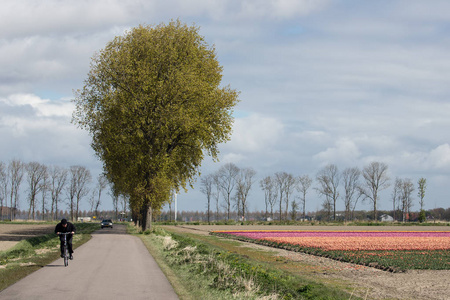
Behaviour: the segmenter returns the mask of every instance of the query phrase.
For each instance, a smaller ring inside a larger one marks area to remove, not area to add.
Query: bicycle
[[[64,237],[63,243],[64,241],[63,248],[63,252],[62,250],[64,261],[64,266],[67,267],[69,262],[70,254],[68,252],[67,237],[65,237],[69,234],[73,234],[70,232],[66,232],[68,233],[59,233],[59,235],[63,235]]]

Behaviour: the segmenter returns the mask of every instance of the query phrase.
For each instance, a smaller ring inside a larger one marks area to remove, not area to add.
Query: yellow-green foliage
[[[198,172],[206,150],[213,158],[217,158],[218,144],[229,140],[232,124],[232,110],[238,101],[238,93],[228,87],[220,87],[222,76],[222,68],[217,61],[214,47],[208,46],[203,37],[199,35],[199,28],[182,24],[179,20],[153,27],[140,25],[108,43],[102,51],[93,57],[90,71],[82,89],[76,92],[76,108],[73,121],[90,132],[93,138],[92,146],[103,163],[108,177],[114,184],[117,191],[130,195],[130,205],[135,213],[147,206],[157,209],[169,199],[170,189],[187,186]]]

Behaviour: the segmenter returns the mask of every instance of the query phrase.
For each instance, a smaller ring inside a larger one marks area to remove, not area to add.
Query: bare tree
[[[324,200],[322,203],[323,210],[326,212],[327,220],[331,220],[332,211],[333,203],[332,199],[330,196],[330,194],[326,194]]]
[[[286,221],[288,219],[289,201],[289,197],[293,192],[296,186],[297,182],[295,178],[292,174],[287,174],[287,176],[285,179],[284,189],[285,199],[286,208],[285,213],[285,217]],[[294,203],[296,202],[294,201],[293,201]]]
[[[215,202],[216,209],[215,214],[215,220],[217,221],[219,220],[220,208],[219,204],[220,196],[220,188],[219,173],[217,172],[213,174],[213,179],[216,190],[213,194]]]
[[[248,195],[252,186],[254,182],[253,178],[256,174],[256,172],[251,168],[240,169],[240,174],[238,175],[236,183],[237,183],[237,194],[236,194],[238,201],[238,216],[241,211],[242,215],[242,218],[245,219],[247,206]],[[240,211],[239,210],[240,207]]]
[[[0,196],[1,216],[1,220],[5,219],[4,218],[4,208],[7,204],[8,185],[7,170],[6,165],[2,162],[0,160]]]
[[[95,208],[96,215],[98,215],[98,207],[100,206],[101,202],[101,196],[102,192],[107,186],[108,182],[106,177],[104,174],[100,174],[97,178],[96,191],[98,196],[94,204]],[[90,181],[90,179],[87,180]]]
[[[410,210],[412,206],[412,193],[414,190],[414,185],[411,180],[412,179],[403,179],[401,187],[402,187],[401,192],[401,199],[403,215],[403,219],[404,223],[407,219],[409,221],[410,214]]]
[[[277,198],[277,192],[275,180],[272,176],[268,176],[266,177],[260,181],[260,185],[265,194],[265,200],[266,214],[265,216],[267,220],[268,214],[268,207],[270,207],[270,215],[273,220],[274,216],[273,208],[276,202]]]
[[[79,211],[79,205],[80,203],[82,198],[86,196],[89,192],[89,186],[88,186],[92,179],[92,177],[90,171],[86,168],[82,166],[76,166],[77,172],[76,171],[76,176],[77,182],[76,187],[76,220],[78,219]],[[106,186],[106,178],[104,181],[105,186],[104,185],[102,189],[99,188],[99,199],[101,195],[101,190]]]
[[[120,196],[121,196],[117,189],[115,188],[114,184],[110,182],[109,187],[110,188],[108,192],[112,199],[114,209],[116,213],[116,217],[118,215],[119,205],[120,200]],[[100,202],[94,199],[93,202],[93,207],[95,207],[95,215],[98,216],[98,206],[100,205]],[[96,190],[95,193],[97,193]]]
[[[47,201],[46,203],[47,195],[48,190],[49,192],[49,177],[48,168],[47,166],[43,166],[45,170],[44,169],[44,174],[43,179],[40,186],[41,190],[41,194],[42,212],[42,220],[46,219],[45,218],[45,213],[46,211],[48,216],[48,208],[46,208]]]
[[[401,201],[402,182],[402,181],[400,178],[396,178],[395,181],[392,193],[393,211],[393,219],[396,220],[396,212],[399,208],[398,206]]]
[[[121,206],[122,212],[126,213],[125,212],[127,211],[127,207],[129,202],[129,197],[123,194],[122,193],[119,197],[119,203]]]
[[[60,201],[61,194],[65,186],[66,186],[68,173],[67,169],[57,166],[53,166],[50,170],[50,182],[49,186],[51,194],[52,203],[51,204],[51,210],[52,220],[58,219],[58,205]]]
[[[125,216],[127,204],[128,198],[123,194],[118,191],[113,183],[109,182],[109,189],[108,193],[111,197],[113,204],[114,211],[116,216],[121,215]],[[94,199],[93,201],[93,205],[96,217],[99,213],[98,211],[98,207],[101,203],[97,200],[99,199]],[[97,194],[97,192],[98,186],[93,193],[93,194]],[[108,186],[107,182],[106,181],[106,186]],[[121,210],[119,214],[119,209]],[[96,198],[94,195],[93,198]]]
[[[365,198],[370,200],[373,204],[373,215],[374,221],[377,221],[377,204],[380,191],[389,187],[389,178],[387,174],[388,167],[386,164],[378,162],[371,162],[368,166],[364,167],[362,173],[364,180],[364,186],[360,188],[360,192]]]
[[[213,196],[214,176],[210,174],[206,176],[201,178],[201,186],[200,191],[206,195],[207,201],[207,222],[210,223],[211,200]]]
[[[20,186],[22,182],[24,173],[24,165],[21,161],[17,160],[11,160],[8,166],[8,173],[10,181],[9,182],[11,186],[10,191],[10,211],[11,209],[10,217],[11,221],[15,219],[16,212],[19,207],[19,194]]]
[[[75,203],[76,199],[77,185],[77,169],[75,166],[71,166],[70,169],[70,178],[69,183],[67,187],[67,197],[69,202],[70,218],[73,222],[74,218],[74,212],[76,204]]]
[[[295,221],[297,216],[298,204],[294,199],[291,203],[291,209],[290,214],[291,220]]]
[[[231,219],[230,218],[231,202],[231,195],[235,187],[236,183],[236,178],[239,173],[239,168],[232,163],[227,163],[219,169],[218,174],[218,182],[226,203],[225,204],[227,211],[227,220]]]
[[[306,195],[312,183],[312,179],[307,175],[302,175],[304,176],[299,176],[298,180],[297,191],[301,194],[299,200],[300,198],[300,203],[302,208],[303,214],[303,220],[305,220],[306,216]]]
[[[424,206],[424,202],[425,192],[427,185],[426,179],[424,178],[420,178],[418,181],[418,193],[420,206],[420,210],[422,211]]]
[[[339,196],[338,188],[340,181],[340,175],[337,166],[333,164],[329,164],[319,171],[316,177],[317,182],[319,183],[319,187],[315,188],[320,195],[325,196],[325,200],[326,208],[328,209],[333,208],[333,220],[336,220],[336,203]]]
[[[342,177],[344,184],[345,194],[344,198],[345,210],[345,219],[347,222],[351,214],[351,210],[355,203],[358,199],[359,185],[359,178],[361,173],[359,169],[355,167],[351,168],[347,168],[342,172]]]
[[[90,183],[92,178],[89,170],[82,166],[70,166],[70,176],[71,174],[69,185],[67,190],[68,194],[69,204],[70,208],[71,220],[78,219],[79,207],[82,198],[88,194],[89,192],[88,184]]]
[[[94,212],[94,208],[95,206],[97,193],[96,189],[93,189],[91,192],[90,197],[89,195],[88,201],[91,213],[92,212]],[[112,194],[110,194],[113,200],[113,206],[115,203],[115,201],[118,201],[116,197],[111,193]],[[97,216],[97,214],[94,215]]]
[[[275,183],[278,191],[279,201],[279,219],[281,222],[282,218],[282,213],[283,195],[285,190],[284,186],[285,186],[286,177],[289,175],[285,172],[277,172],[274,177]]]
[[[27,164],[26,163],[25,167],[27,175],[27,179],[29,186],[29,195],[28,199],[29,203],[28,219],[30,219],[30,214],[34,221],[36,218],[35,210],[36,206],[36,198],[37,194],[41,191],[42,187],[42,182],[44,178],[46,171],[46,167],[37,162],[31,162]]]

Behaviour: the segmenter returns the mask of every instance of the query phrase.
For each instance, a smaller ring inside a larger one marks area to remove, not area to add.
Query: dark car
[[[102,221],[101,224],[101,228],[103,229],[104,227],[108,227],[113,228],[113,224],[111,220],[110,219],[106,219]]]

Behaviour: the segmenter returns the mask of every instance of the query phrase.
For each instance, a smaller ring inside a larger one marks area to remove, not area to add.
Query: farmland
[[[33,237],[44,235],[53,232],[55,225],[43,224],[37,224],[33,223],[29,224],[9,223],[2,223],[0,226],[0,251],[4,251],[14,246],[20,241],[28,238]]]
[[[379,268],[392,271],[404,271],[408,269],[428,269],[441,270],[450,269],[450,231],[342,231],[338,230],[332,231],[294,230],[243,230],[239,231],[215,231],[214,234],[281,248],[323,256],[335,259]]]
[[[402,266],[396,266],[396,272],[386,271],[379,267],[375,268],[367,264],[347,262],[343,258],[333,259],[330,253],[318,253],[313,255],[303,252],[292,251],[290,247],[274,248],[268,244],[250,243],[240,240],[242,249],[252,248],[258,251],[269,251],[276,254],[276,258],[270,264],[280,269],[290,273],[308,277],[318,281],[333,285],[340,286],[344,285],[354,288],[362,298],[372,299],[445,299],[450,283],[450,270],[433,270],[433,266],[422,269],[418,269]],[[360,226],[260,226],[179,226],[170,228],[178,232],[198,236],[206,236],[212,231],[225,231],[234,232],[244,230],[274,232],[282,230],[296,230],[303,229],[326,235],[326,232],[334,231],[353,235],[366,231],[380,231],[393,235],[416,235],[423,238],[431,237],[439,232],[449,232],[449,226],[377,226],[375,230],[370,230],[374,227]],[[256,259],[261,259],[253,256],[246,251],[234,248],[229,250],[233,252],[242,253]],[[403,261],[411,263],[411,258],[407,256],[402,257],[398,256],[394,260]],[[399,252],[403,251],[407,252],[411,250],[390,251],[386,250],[366,250],[369,257],[374,255],[370,255],[369,251]],[[438,253],[436,258],[441,259],[448,264],[449,260],[444,256]],[[421,252],[432,251],[445,251],[448,255],[448,250],[416,250]],[[360,250],[352,253],[360,253],[365,252]]]

